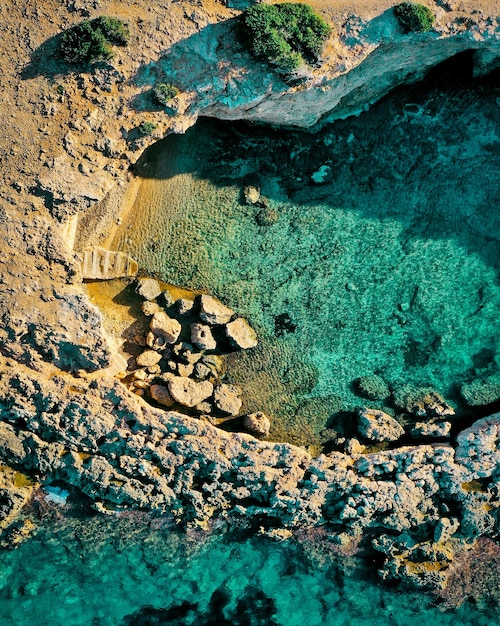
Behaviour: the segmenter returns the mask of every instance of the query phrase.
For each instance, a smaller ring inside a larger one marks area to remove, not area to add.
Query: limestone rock
[[[238,415],[242,405],[241,394],[241,388],[235,385],[223,383],[215,388],[214,393],[214,404],[218,410],[225,414],[233,416]]]
[[[162,291],[158,281],[152,278],[141,278],[137,280],[136,293],[138,294],[146,300],[151,301],[156,299],[160,295]]]
[[[243,193],[244,197],[247,204],[253,205],[258,203],[261,197],[260,188],[253,186],[244,186]]]
[[[164,406],[168,407],[174,405],[175,403],[171,396],[167,387],[163,385],[159,384],[154,384],[150,386],[150,393],[153,400]]]
[[[219,324],[219,325],[226,324],[234,314],[233,310],[227,307],[214,297],[205,294],[200,296],[200,318],[205,322],[212,325]]]
[[[180,298],[175,303],[175,308],[179,314],[184,315],[192,311],[194,306],[194,301],[190,299]]]
[[[197,323],[193,323],[191,326],[191,342],[202,350],[214,350],[217,346],[216,341],[213,336],[211,330],[209,326]]]
[[[434,535],[434,542],[438,543],[446,541],[459,529],[460,523],[456,518],[441,518],[435,528]]]
[[[168,389],[174,401],[187,407],[193,407],[210,397],[213,392],[213,385],[208,381],[196,381],[186,377],[176,376],[172,376],[168,382]]]
[[[385,412],[379,410],[363,407],[358,412],[359,420],[358,427],[359,433],[366,438],[372,441],[380,442],[389,441],[396,441],[404,434],[404,430],[400,424],[393,418]]]
[[[411,430],[411,435],[416,438],[421,439],[437,437],[447,437],[451,430],[451,423],[447,421],[442,422],[419,422],[415,423]]]
[[[176,320],[170,317],[164,312],[154,314],[150,323],[150,328],[154,335],[164,337],[167,344],[175,344],[181,332],[181,324]]]
[[[151,348],[158,351],[164,351],[167,347],[167,341],[165,336],[161,335],[156,335],[150,331],[146,336],[146,345]]]
[[[140,367],[150,367],[156,364],[161,360],[162,356],[157,351],[153,350],[146,350],[136,358],[136,364]]]
[[[455,413],[454,409],[449,405],[439,393],[431,389],[417,389],[409,387],[404,387],[394,392],[394,403],[400,408],[418,417],[442,417],[453,416]]]
[[[162,310],[160,306],[155,302],[149,301],[151,300],[145,300],[147,301],[143,302],[141,307],[143,314],[149,317],[157,313],[162,312]]]
[[[265,413],[261,412],[257,412],[244,416],[243,421],[243,425],[247,432],[258,438],[266,438],[269,434],[271,425],[270,420]]]
[[[244,318],[238,318],[226,325],[225,331],[231,345],[235,349],[249,349],[255,347],[258,343],[257,334]]]
[[[461,394],[465,401],[470,406],[483,406],[494,403],[500,399],[500,373],[486,378],[473,380],[472,382],[464,383],[461,388]]]

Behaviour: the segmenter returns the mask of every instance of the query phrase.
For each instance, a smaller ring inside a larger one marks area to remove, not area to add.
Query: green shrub
[[[150,135],[157,127],[158,126],[154,123],[149,121],[142,121],[138,128],[138,132],[140,136],[144,137]]]
[[[129,37],[128,27],[118,19],[105,16],[101,16],[91,21],[85,20],[62,34],[60,45],[60,53],[63,59],[70,63],[80,63],[111,59],[114,55],[111,44],[125,45]]]
[[[172,98],[176,97],[179,93],[179,89],[174,85],[170,83],[160,83],[155,86],[153,93],[155,100],[162,105],[167,105]]]
[[[401,27],[406,33],[428,31],[430,30],[435,20],[435,16],[429,8],[421,4],[409,2],[404,2],[394,7],[394,13]]]
[[[320,16],[316,15],[309,5],[290,3],[275,5],[259,4],[251,7],[243,15],[243,35],[246,44],[254,55],[265,60],[282,72],[288,74],[292,73],[305,63],[311,64],[316,62],[331,31],[330,27]]]
[[[108,16],[101,16],[94,19],[91,23],[94,29],[100,31],[104,35],[107,40],[116,45],[123,46],[127,44],[130,38],[130,32],[127,24],[116,18]]]

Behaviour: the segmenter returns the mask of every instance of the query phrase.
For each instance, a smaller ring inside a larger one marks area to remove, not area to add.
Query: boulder
[[[191,342],[195,345],[202,350],[212,350],[216,349],[217,345],[209,326],[198,323],[192,323],[191,326]]]
[[[137,280],[136,293],[138,294],[146,300],[151,301],[156,299],[160,295],[162,291],[158,281],[152,278],[141,278]]]
[[[269,207],[264,207],[255,217],[256,221],[259,226],[271,226],[279,220],[279,215],[276,210]]]
[[[223,383],[215,388],[214,393],[214,403],[216,408],[223,413],[233,416],[238,415],[242,405],[241,394],[241,388],[235,385]]]
[[[386,413],[380,410],[364,407],[358,410],[359,419],[358,428],[359,433],[365,438],[376,442],[395,441],[401,437],[404,433],[404,429],[396,420]]]
[[[208,381],[196,381],[186,377],[176,376],[170,376],[168,383],[168,389],[174,401],[186,407],[193,407],[199,404],[212,395],[213,391],[213,385]]]
[[[160,351],[165,350],[167,346],[167,341],[164,335],[156,335],[150,331],[146,337],[146,342],[147,346],[155,350]]]
[[[444,399],[438,392],[428,388],[415,388],[408,385],[394,391],[394,402],[396,406],[418,417],[442,417],[451,416],[455,414],[454,410]]]
[[[154,384],[150,386],[150,394],[153,400],[164,406],[170,407],[175,403],[171,396],[167,387],[163,385],[158,384]]]
[[[219,325],[226,324],[234,314],[234,311],[223,304],[217,299],[208,295],[200,295],[200,318],[205,322],[212,325],[219,324]]]
[[[251,413],[243,417],[243,426],[247,432],[258,438],[263,438],[269,435],[271,425],[270,420],[265,413],[261,412]]]
[[[233,349],[249,349],[255,347],[258,343],[256,332],[254,330],[244,318],[238,318],[227,324],[225,330],[227,336]]]
[[[170,317],[164,312],[154,314],[150,323],[150,328],[154,335],[164,337],[167,344],[174,344],[177,340],[181,331],[181,326],[178,321]]]
[[[148,367],[152,366],[156,364],[161,360],[162,356],[161,354],[154,350],[146,350],[136,358],[136,364],[140,367]]]

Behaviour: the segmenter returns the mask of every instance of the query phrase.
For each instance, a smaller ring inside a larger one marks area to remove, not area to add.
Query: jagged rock
[[[195,365],[193,374],[196,379],[200,380],[204,380],[213,374],[212,369],[204,363],[199,362]]]
[[[167,340],[165,336],[161,335],[156,335],[151,331],[146,334],[146,345],[151,348],[158,351],[164,351],[167,347]]]
[[[243,417],[243,426],[247,432],[258,438],[266,438],[269,434],[271,425],[270,420],[265,413],[261,412],[251,413]]]
[[[220,324],[218,325],[226,324],[234,314],[234,311],[223,304],[217,299],[212,296],[206,295],[200,295],[200,318],[205,322],[212,325]]]
[[[211,330],[209,326],[197,323],[193,323],[191,326],[191,342],[202,350],[215,350],[217,346],[216,341],[213,336]]]
[[[366,438],[372,441],[380,442],[387,441],[395,441],[401,437],[404,433],[403,427],[393,418],[385,412],[378,410],[364,407],[358,410],[359,419],[358,428],[359,433]]]
[[[151,302],[153,301],[145,300],[147,301],[143,302],[141,307],[143,314],[149,317],[149,316],[153,316],[154,314],[162,312],[162,311],[161,307],[155,302]]]
[[[394,392],[394,403],[400,408],[418,417],[440,417],[453,416],[455,413],[454,409],[449,405],[439,393],[431,389],[417,389],[409,387],[404,387]]]
[[[415,423],[411,430],[411,435],[415,438],[422,439],[436,437],[447,437],[451,430],[451,423],[446,421],[444,422],[419,422]]]
[[[150,386],[149,392],[150,391],[151,398],[160,404],[169,407],[175,404],[175,403],[171,396],[167,387],[163,385],[159,384],[154,384]]]
[[[246,203],[252,205],[257,204],[260,200],[261,196],[260,189],[254,186],[244,186],[243,193]]]
[[[183,298],[179,298],[175,303],[175,308],[180,315],[184,315],[192,311],[194,307],[194,300]]]
[[[352,455],[357,455],[362,454],[366,450],[366,446],[360,443],[358,439],[354,438],[350,438],[346,443],[345,448],[346,453]]]
[[[227,336],[233,349],[249,349],[255,347],[258,343],[257,334],[244,318],[238,318],[227,324],[225,330]]]
[[[141,278],[137,280],[136,293],[145,299],[149,301],[155,300],[161,293],[162,291],[158,281],[152,278]]]
[[[136,364],[140,367],[148,367],[152,366],[156,364],[161,360],[162,356],[161,354],[154,350],[147,350],[142,353],[136,358]]]
[[[215,405],[218,410],[225,414],[233,416],[238,415],[242,405],[241,394],[241,388],[235,385],[223,383],[215,388],[213,396]]]
[[[470,476],[468,480],[474,480],[488,476],[490,476],[495,469],[500,467],[500,413],[497,413],[479,420],[469,428],[461,432],[457,437],[456,461],[466,467]]]
[[[181,332],[181,324],[176,320],[170,317],[164,312],[154,314],[150,323],[150,328],[155,336],[161,336],[165,338],[167,344],[175,344]]]
[[[194,365],[190,363],[177,363],[177,372],[179,376],[184,377],[188,377],[192,375],[194,370]]]
[[[379,375],[370,375],[368,376],[364,376],[355,381],[357,390],[362,397],[372,400],[384,400],[390,396],[390,390],[386,382]]]
[[[202,357],[201,353],[194,352],[194,346],[189,343],[183,342],[174,346],[172,350],[172,356],[176,358],[180,361],[184,363],[193,365],[199,361]]]
[[[196,381],[186,377],[172,376],[168,382],[168,389],[175,402],[187,407],[193,407],[211,396],[213,392],[213,385],[208,381]]]
[[[437,543],[448,541],[451,536],[456,533],[456,532],[460,526],[460,522],[455,518],[441,518],[435,528],[434,535],[434,542]]]

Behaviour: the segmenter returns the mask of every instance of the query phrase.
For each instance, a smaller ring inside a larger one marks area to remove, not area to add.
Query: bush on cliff
[[[401,27],[406,33],[413,32],[422,32],[430,30],[435,20],[435,17],[432,11],[424,5],[410,2],[404,2],[394,7],[394,13]]]
[[[129,39],[129,31],[127,26],[118,19],[106,16],[102,16],[91,20],[85,20],[71,28],[62,35],[60,45],[60,53],[63,59],[70,63],[81,63],[111,59],[114,55],[111,45],[126,45]]]
[[[160,104],[165,106],[168,105],[171,100],[179,94],[179,89],[174,85],[170,83],[160,83],[155,86],[153,91],[154,97],[156,101]]]
[[[242,21],[244,41],[254,55],[265,60],[281,72],[287,74],[294,73],[302,64],[309,64],[317,62],[326,41],[331,31],[330,27],[320,16],[316,15],[307,4],[285,3],[277,5],[258,4],[251,7],[243,15]]]

